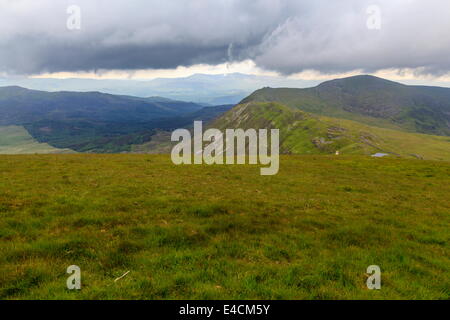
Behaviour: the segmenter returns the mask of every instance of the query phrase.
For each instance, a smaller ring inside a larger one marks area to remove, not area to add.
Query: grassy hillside
[[[287,154],[334,154],[337,150],[342,154],[361,154],[370,155],[380,151],[398,157],[438,160],[450,160],[450,138],[446,137],[404,132],[396,130],[379,128],[348,120],[314,115],[274,102],[251,102],[240,104],[212,123],[211,127],[223,129],[228,128],[280,128],[280,152]]]
[[[378,152],[384,152],[396,156],[407,158],[413,158],[435,160],[443,160],[450,161],[450,137],[442,136],[436,136],[424,134],[403,132],[396,130],[365,125],[357,122],[348,120],[324,117],[320,117],[320,119],[336,126],[347,128],[353,132],[354,138],[369,146],[371,146]],[[344,154],[351,153],[355,150],[351,144],[339,151]]]
[[[0,126],[0,154],[23,154],[46,153],[67,153],[72,151],[68,149],[61,149],[55,148],[45,143],[39,143],[28,133],[26,129],[20,126]]]
[[[254,299],[450,299],[450,206],[448,199],[450,188],[450,163],[348,156],[282,156],[279,175],[260,177],[258,166],[173,166],[168,156],[130,155],[42,155],[38,156],[0,156],[0,299],[32,298],[63,299],[190,299],[194,298],[217,299],[247,298]],[[365,286],[367,266],[380,265],[382,272],[382,290],[369,291]],[[67,267],[73,264],[80,266],[82,273],[82,291],[66,290]],[[113,281],[128,271],[128,275],[117,281]]]
[[[326,116],[335,117],[357,121],[370,125],[436,135],[450,135],[450,88],[416,86],[409,86],[379,78],[371,76],[357,76],[325,82],[314,88],[301,89],[281,88],[277,89],[269,88],[258,90],[241,102],[276,102],[308,112]]]

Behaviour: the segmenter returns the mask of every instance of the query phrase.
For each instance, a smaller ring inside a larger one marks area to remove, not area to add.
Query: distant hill
[[[278,88],[280,89],[266,88],[256,91],[241,102],[244,104],[250,102],[276,102],[311,113],[346,119],[359,121],[370,125],[436,135],[450,135],[450,88],[418,86],[410,86],[371,76],[363,75],[324,82],[316,87],[303,89]]]
[[[161,98],[140,98],[107,94],[96,92],[50,92],[31,90],[19,87],[14,86],[10,87],[0,87],[0,125],[19,125],[36,121],[45,120],[61,121],[66,120],[80,120],[122,122],[143,122],[163,117],[182,115],[200,110],[204,107],[197,104],[170,100]]]
[[[47,145],[60,149],[69,149],[79,152],[95,152],[106,153],[131,151],[133,145],[138,145],[148,142],[158,130],[171,130],[182,127],[190,126],[194,120],[212,120],[233,106],[205,107],[199,104],[174,100],[161,97],[153,97],[145,98],[129,96],[105,94],[98,92],[50,92],[31,90],[15,86],[0,87],[0,129],[9,128],[14,126],[30,134],[32,139],[43,146]],[[0,140],[0,150],[18,150],[19,145],[2,145]]]

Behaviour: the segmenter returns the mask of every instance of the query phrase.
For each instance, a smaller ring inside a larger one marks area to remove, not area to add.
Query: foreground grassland
[[[293,156],[282,157],[280,172],[275,176],[259,176],[259,166],[173,166],[168,156],[156,155],[38,155],[34,156],[0,156],[0,299],[187,299],[231,299],[238,298],[261,299],[448,299],[450,295],[450,163],[414,160],[374,159],[369,157]],[[73,264],[80,266],[82,273],[82,288],[79,292],[66,290],[66,268]],[[366,288],[366,268],[374,264],[382,268],[382,289],[371,291]],[[117,281],[113,281],[128,271],[128,275]]]

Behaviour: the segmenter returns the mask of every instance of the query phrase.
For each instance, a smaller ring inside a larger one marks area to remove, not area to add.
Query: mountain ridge
[[[302,89],[292,88],[263,88],[256,91],[241,101],[241,103],[254,102],[278,102],[288,106],[312,113],[357,121],[382,127],[389,127],[404,131],[426,133],[436,135],[450,135],[450,88],[423,86],[411,86],[368,75],[331,80],[324,82],[315,87]]]
[[[370,126],[359,122],[345,119],[332,118],[313,114],[275,102],[247,102],[236,106],[211,123],[209,127],[224,130],[229,128],[242,129],[280,129],[280,154],[333,154],[337,152],[342,155],[371,155],[381,152],[396,157],[450,161],[450,138],[446,137],[407,132]]]

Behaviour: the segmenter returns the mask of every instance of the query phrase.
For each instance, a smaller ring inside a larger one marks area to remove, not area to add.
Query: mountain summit
[[[277,89],[269,88],[258,90],[242,101],[242,103],[255,102],[276,102],[311,113],[358,121],[375,126],[392,128],[407,131],[438,135],[450,135],[450,88],[419,86],[410,86],[368,75],[364,75],[328,81],[312,88],[300,89],[281,88]]]

